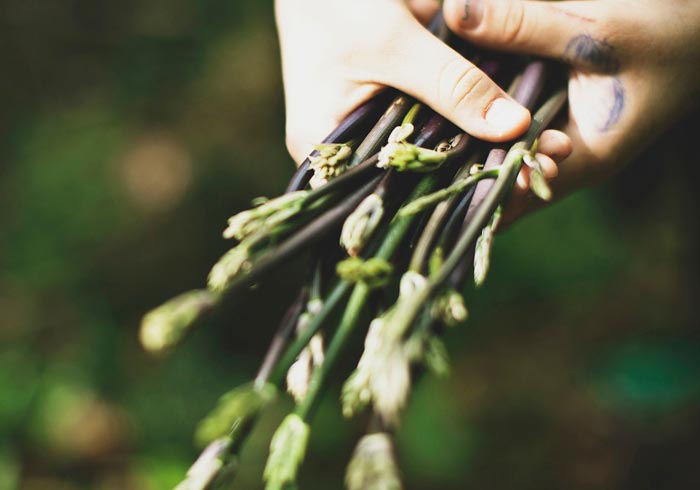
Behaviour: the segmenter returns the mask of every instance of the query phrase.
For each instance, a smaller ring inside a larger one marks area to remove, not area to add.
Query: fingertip
[[[493,141],[503,141],[515,138],[525,132],[529,126],[531,120],[531,116],[529,111],[514,101],[503,97],[496,99],[488,106],[484,115],[484,120],[486,124],[486,131]]]
[[[555,178],[558,174],[558,166],[554,160],[547,155],[542,153],[537,153],[536,157],[540,164],[545,179],[550,180]]]
[[[573,149],[571,138],[564,132],[557,130],[550,129],[543,132],[539,139],[538,151],[546,155],[556,162],[559,163],[568,157],[572,153]]]

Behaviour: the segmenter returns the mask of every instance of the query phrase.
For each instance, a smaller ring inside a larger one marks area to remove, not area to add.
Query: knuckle
[[[511,1],[507,3],[507,7],[505,11],[505,15],[502,20],[501,31],[501,39],[505,44],[509,44],[521,41],[524,34],[526,32],[525,27],[526,18],[524,6],[520,1]]]
[[[442,101],[449,106],[457,108],[462,108],[471,102],[478,86],[482,79],[481,74],[475,66],[468,63],[463,60],[457,58],[447,63],[442,69],[440,74],[438,100]]]

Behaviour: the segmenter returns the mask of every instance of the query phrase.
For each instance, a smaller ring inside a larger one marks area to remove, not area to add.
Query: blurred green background
[[[293,169],[284,147],[282,90],[271,3],[210,0],[43,1],[1,0],[0,5],[0,287],[0,490],[168,490],[180,479],[198,452],[191,441],[194,426],[224,391],[250,378],[297,284],[298,263],[230,305],[171,354],[159,359],[146,356],[137,343],[137,324],[143,312],[179,292],[201,285],[209,267],[227,247],[220,234],[227,217],[257,196],[279,193]],[[422,379],[416,387],[398,444],[407,489],[700,489],[700,336],[698,332],[698,166],[691,150],[694,114],[667,134],[630,168],[600,189],[584,191],[518,224],[497,238],[492,276],[483,290],[468,292],[471,322],[447,334],[454,370],[447,380]],[[304,490],[340,488],[345,464],[363,424],[340,420],[336,385],[319,413],[302,479]],[[266,417],[246,448],[244,469],[235,488],[257,489],[270,435],[289,404],[283,400]]]

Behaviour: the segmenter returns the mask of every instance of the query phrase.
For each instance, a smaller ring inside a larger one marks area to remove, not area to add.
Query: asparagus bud
[[[212,268],[208,276],[208,286],[210,290],[217,292],[223,292],[231,282],[238,274],[248,271],[252,266],[250,261],[251,255],[249,247],[244,242],[239,245],[226,252]]]
[[[310,183],[313,188],[318,187],[347,171],[349,160],[352,155],[352,148],[347,144],[320,144],[315,146],[318,153],[310,158],[310,168],[314,171],[314,175],[311,180]]]
[[[545,179],[543,170],[541,164],[535,155],[536,147],[536,142],[531,152],[523,155],[523,162],[530,167],[530,188],[536,196],[545,201],[550,201],[552,197],[552,191]]]
[[[383,432],[366,435],[359,441],[347,469],[345,481],[348,490],[402,490],[398,467],[394,455],[393,445],[390,434]]]
[[[474,262],[474,278],[475,284],[478,288],[484,283],[490,266],[490,256],[493,243],[494,235],[500,221],[502,208],[499,206],[490,219],[489,223],[483,229],[481,234],[477,240],[475,245]]]
[[[312,371],[322,365],[324,358],[323,336],[318,332],[311,339],[308,346],[301,352],[296,360],[289,369],[287,375],[287,389],[297,403],[301,402],[307,394]]]
[[[409,355],[392,329],[392,320],[396,314],[406,303],[411,301],[417,291],[421,290],[427,283],[427,278],[417,273],[408,271],[403,275],[400,285],[400,294],[396,306],[371,322],[365,341],[365,348],[355,371],[344,385],[342,398],[344,415],[350,417],[362,409],[371,399],[375,410],[387,424],[396,425],[407,399],[411,384]]]
[[[371,288],[381,287],[387,284],[391,277],[394,268],[386,260],[376,257],[370,259],[365,261],[357,257],[352,257],[338,263],[336,269],[338,276],[342,279],[349,282],[360,282],[364,283]]]
[[[393,426],[399,425],[400,417],[409,395],[411,383],[409,359],[400,343],[386,343],[384,348],[376,354],[369,380],[369,386],[375,412],[381,416],[383,421]]]
[[[141,323],[140,340],[145,349],[157,352],[162,351],[177,343],[200,316],[215,305],[218,298],[213,292],[205,290],[194,290],[179,295],[145,315]]]
[[[431,310],[431,315],[434,319],[442,322],[447,326],[454,326],[465,321],[468,316],[468,311],[465,305],[462,295],[454,289],[449,288],[434,300]]]
[[[381,316],[372,320],[365,338],[363,353],[358,363],[357,369],[353,372],[343,386],[341,399],[342,403],[342,412],[345,417],[350,418],[364,409],[372,399],[372,395],[369,384],[370,373],[374,365],[376,356],[382,347],[382,339],[387,316],[391,315],[391,311],[387,311]]]
[[[269,383],[258,387],[252,383],[248,383],[232,390],[222,396],[219,401],[216,408],[198,425],[195,436],[198,443],[203,445],[220,437],[227,436],[235,441],[250,421],[257,417],[261,410],[275,398],[277,391],[276,387]]]
[[[340,242],[343,247],[347,250],[349,255],[356,256],[360,253],[379,224],[384,214],[383,199],[378,194],[374,193],[366,197],[352,214],[350,214],[344,223],[341,233]]]
[[[301,210],[308,193],[305,191],[298,191],[282,195],[277,198],[265,201],[255,208],[241,212],[228,219],[228,226],[223,233],[224,238],[242,240],[253,233],[263,228],[267,228],[281,223],[290,218]]]
[[[306,452],[310,429],[298,414],[290,414],[283,421],[275,433],[271,441],[270,452],[263,474],[266,485],[266,490],[286,490],[291,486],[295,485],[297,474]]]
[[[344,417],[351,418],[365,409],[371,400],[371,394],[368,383],[369,383],[367,370],[357,369],[351,374],[343,385],[341,397],[342,412]]]
[[[401,125],[396,127],[391,133],[388,138],[387,143],[394,143],[403,142],[414,133],[415,128],[413,124],[409,122],[405,122]],[[413,113],[413,109],[411,112]]]
[[[402,141],[389,143],[382,148],[379,155],[379,159],[377,166],[381,168],[394,168],[399,171],[430,172],[440,168],[447,158],[447,152],[441,152],[424,148]]]

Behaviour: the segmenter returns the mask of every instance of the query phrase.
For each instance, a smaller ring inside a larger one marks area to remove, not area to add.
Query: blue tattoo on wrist
[[[615,55],[613,46],[604,40],[596,39],[587,33],[576,36],[570,40],[565,49],[563,57],[565,61],[573,65],[591,69],[592,70],[605,73],[618,73],[620,64]]]

